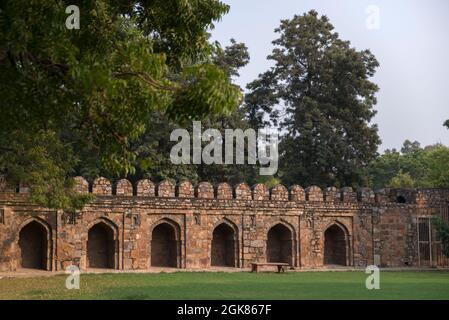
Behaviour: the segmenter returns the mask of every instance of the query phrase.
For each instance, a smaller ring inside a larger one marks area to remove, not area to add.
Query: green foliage
[[[429,146],[422,148],[418,142],[411,143],[410,141],[406,140],[400,152],[394,150],[388,150],[371,163],[369,169],[372,186],[375,188],[381,188],[386,186],[399,187],[438,188],[449,188],[449,148],[440,144]]]
[[[368,79],[374,75],[378,62],[369,50],[359,51],[351,47],[349,42],[341,40],[326,16],[319,16],[317,12],[311,11],[301,16],[295,15],[291,20],[282,20],[280,27],[275,30],[281,35],[273,43],[275,47],[269,57],[274,63],[273,67],[248,86],[249,92],[245,99],[251,123],[256,126],[263,126],[268,118],[285,132],[281,138],[280,149],[280,177],[285,184],[300,183],[304,185],[333,185],[340,186],[349,185],[356,186],[366,184],[367,180],[366,170],[367,164],[375,158],[380,141],[377,132],[377,126],[368,124],[376,113],[373,108],[376,102],[375,94],[379,88]]]
[[[392,178],[390,182],[387,186],[387,187],[398,188],[412,188],[415,186],[415,182],[409,173],[403,173],[401,169],[398,174]]]
[[[442,251],[445,256],[449,258],[449,224],[445,221],[439,217],[434,217],[432,222],[436,230],[438,239],[441,241],[442,247]]]
[[[241,96],[239,88],[232,84],[226,71],[213,63],[214,46],[209,43],[207,30],[229,10],[228,6],[216,0],[112,1],[100,0],[96,1],[28,0],[5,0],[0,3],[0,104],[2,112],[0,120],[0,169],[10,185],[20,182],[31,186],[32,198],[39,204],[53,208],[69,208],[78,203],[70,192],[71,176],[75,170],[87,170],[90,175],[101,170],[112,176],[135,174],[137,161],[144,167],[152,164],[141,159],[131,146],[141,135],[154,129],[151,120],[155,113],[165,114],[171,119],[180,122],[212,115],[228,114],[238,106]],[[78,4],[81,14],[79,30],[68,30],[65,25],[66,15],[65,8],[70,4]]]
[[[239,76],[238,70],[248,64],[250,58],[247,47],[244,43],[237,43],[234,39],[230,39],[231,45],[223,49],[218,42],[214,49],[214,56],[213,60],[215,65],[219,66],[221,69],[225,71],[228,77],[232,77]]]
[[[175,121],[176,116],[171,117],[165,112],[156,111],[152,113],[146,131],[132,142],[130,148],[137,156],[133,164],[136,169],[135,173],[127,176],[133,182],[143,178],[148,178],[154,181],[159,181],[165,179],[188,180],[195,183],[202,181],[208,181],[214,183],[226,181],[230,183],[237,183],[243,181],[253,183],[256,167],[248,165],[202,165],[174,165],[170,159],[170,151],[175,142],[170,141],[170,133],[175,129],[182,127],[189,131],[192,138],[192,123],[188,121],[179,122]],[[232,76],[238,74],[238,69],[247,64],[249,59],[248,51],[244,44],[231,40],[231,44],[223,48],[217,44],[215,44],[211,61],[223,71],[229,82]],[[239,107],[230,113],[222,114],[215,114],[211,113],[206,117],[201,118],[203,130],[207,128],[216,128],[224,135],[224,130],[228,128],[240,128],[244,130],[249,127],[243,108]],[[81,149],[77,154],[82,154],[83,161],[76,168],[77,173],[91,179],[99,175],[114,177],[106,170],[101,170],[101,166],[92,155],[96,152],[83,153]],[[208,143],[203,142],[203,147]],[[180,113],[186,111],[181,109]]]
[[[183,82],[183,86],[174,97],[171,107],[167,110],[167,114],[173,119],[179,121],[197,119],[201,119],[210,114],[231,113],[240,102],[241,93],[238,87],[231,84],[225,72],[211,63],[206,65],[194,66],[185,68],[181,76],[181,81]]]
[[[208,181],[212,183],[217,183],[225,181],[232,184],[244,181],[253,184],[256,174],[257,167],[246,164],[238,165],[212,164],[208,165],[204,164],[176,165],[172,164],[170,160],[170,152],[171,148],[176,142],[169,141],[171,131],[179,126],[164,115],[154,113],[151,124],[158,130],[151,130],[142,135],[133,145],[137,156],[136,166],[137,170],[136,174],[131,176],[131,180],[135,181],[144,177],[149,178],[155,181],[171,178],[178,180],[188,180],[194,183],[202,181]],[[250,127],[245,120],[243,110],[239,108],[229,115],[213,116],[202,120],[203,131],[206,128],[214,128],[219,130],[224,138],[224,130],[228,128],[240,128],[244,130]],[[192,127],[190,123],[184,127],[190,132],[192,138]],[[149,162],[149,166],[144,167],[139,161]],[[208,142],[202,142],[203,149]]]
[[[426,176],[426,180],[424,184],[430,187],[439,188],[449,188],[449,148],[441,145],[437,145],[433,148],[429,148],[424,152],[427,165]]]
[[[272,176],[259,176],[256,182],[259,183],[265,184],[266,187],[270,189],[271,188],[281,183],[280,179],[278,179]]]
[[[40,131],[31,136],[27,136],[25,132],[15,132],[15,138],[11,139],[7,149],[2,152],[1,160],[8,164],[8,174],[11,180],[8,182],[13,186],[21,184],[25,184],[25,186],[33,186],[33,191],[30,198],[37,203],[46,203],[49,207],[56,208],[69,208],[78,209],[85,205],[91,198],[89,195],[77,196],[71,192],[73,187],[74,180],[70,177],[66,176],[72,169],[76,162],[76,159],[70,151],[58,138],[52,131]]]

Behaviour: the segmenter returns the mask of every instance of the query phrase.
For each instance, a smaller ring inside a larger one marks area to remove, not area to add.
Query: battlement
[[[142,179],[133,185],[128,179],[119,179],[114,183],[103,177],[98,177],[91,183],[78,175],[75,179],[75,188],[78,193],[85,194],[93,194],[97,196],[138,197],[183,198],[213,199],[226,200],[236,199],[241,200],[268,201],[319,202],[348,203],[360,203],[385,204],[389,203],[427,205],[436,205],[449,202],[449,190],[439,189],[401,189],[385,188],[374,191],[367,187],[355,189],[348,187],[339,188],[333,187],[321,188],[317,186],[310,186],[304,189],[301,185],[294,185],[288,188],[280,183],[270,189],[263,184],[257,184],[250,187],[243,182],[233,186],[225,182],[214,185],[208,182],[203,182],[193,185],[190,181],[184,180],[175,184],[166,179],[156,184],[148,179]],[[22,186],[14,190],[0,186],[0,192],[27,194],[30,188]]]
[[[435,214],[447,212],[449,200],[449,190],[429,189],[382,189],[375,192],[371,188],[329,187],[322,189],[317,186],[302,187],[296,184],[289,188],[280,184],[269,189],[265,184],[257,184],[252,187],[245,183],[239,183],[233,186],[225,182],[214,185],[209,182],[201,182],[195,185],[188,181],[181,181],[175,184],[167,180],[156,183],[145,179],[132,183],[125,178],[113,182],[101,176],[90,183],[82,177],[76,177],[74,187],[77,193],[95,195],[96,199],[76,212],[43,208],[28,202],[27,195],[31,189],[25,186],[12,189],[0,188],[0,251],[2,255],[0,270],[16,270],[20,267],[33,267],[48,270],[62,270],[73,264],[83,268],[97,267],[128,270],[165,266],[180,268],[208,268],[212,266],[224,265],[237,268],[248,267],[255,261],[283,261],[296,268],[307,267],[321,267],[327,265],[364,266],[373,264],[387,266],[416,266],[419,258],[416,250],[418,222]],[[24,241],[32,236],[47,249],[38,260]],[[105,239],[98,248],[90,240],[101,236]],[[112,253],[108,258],[104,258],[104,251]]]
[[[233,186],[225,182],[214,185],[208,182],[203,182],[193,185],[190,181],[184,180],[176,184],[166,180],[156,183],[148,179],[139,180],[133,185],[128,179],[120,179],[113,183],[105,177],[98,177],[91,183],[82,177],[78,175],[75,179],[75,190],[81,194],[92,194],[96,196],[137,197],[186,198],[229,200],[233,199],[240,200],[294,202],[358,203],[375,204],[409,204],[430,206],[434,207],[449,203],[449,189],[407,189],[385,188],[374,191],[370,188],[365,187],[356,189],[349,187],[338,188],[334,187],[321,188],[317,186],[310,186],[306,188],[296,184],[288,188],[280,183],[270,189],[265,184],[256,184],[250,187],[244,182]],[[28,186],[20,186],[15,189],[7,189],[3,183],[0,187],[0,193],[11,193],[28,194],[30,189]]]
[[[250,187],[244,182],[232,186],[225,182],[220,183],[215,186],[208,182],[201,182],[195,186],[189,181],[182,181],[175,185],[166,179],[156,184],[148,179],[139,180],[134,187],[129,180],[123,179],[118,180],[114,185],[107,179],[103,177],[98,178],[90,185],[83,177],[76,177],[76,189],[81,193],[92,193],[96,195],[104,195],[150,197],[168,197],[214,199],[230,199],[264,201],[302,201],[317,202],[380,203],[418,204],[429,203],[441,203],[449,201],[449,190],[437,189],[400,189],[386,188],[375,191],[366,187],[355,189],[348,187],[339,188],[333,187],[328,187],[323,190],[317,186],[310,186],[304,189],[301,185],[294,185],[288,188],[281,183],[269,189],[263,184],[257,184]]]
[[[251,187],[247,184],[243,182],[233,186],[225,182],[220,183],[215,186],[208,182],[200,182],[195,186],[189,181],[182,181],[175,185],[168,180],[164,180],[158,183],[155,183],[148,179],[139,180],[134,187],[131,182],[125,179],[118,180],[115,184],[103,177],[99,177],[90,184],[82,177],[76,177],[76,190],[80,193],[90,193],[100,196],[152,197],[171,198],[177,197],[182,198],[217,199],[230,199],[264,201],[299,201],[322,202],[362,202],[373,203],[377,200],[383,200],[383,197],[376,197],[374,192],[368,188],[361,188],[355,191],[350,187],[338,189],[334,187],[327,188],[323,191],[319,186],[311,186],[305,189],[298,185],[294,185],[289,188],[281,184],[279,184],[269,189],[263,184],[257,184]]]

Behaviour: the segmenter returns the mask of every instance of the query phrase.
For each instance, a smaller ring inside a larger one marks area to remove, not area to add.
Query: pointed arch
[[[229,219],[223,218],[214,225],[212,232],[210,260],[210,265],[214,266],[239,267],[239,244],[238,237],[239,233],[237,225]]]
[[[267,233],[266,256],[267,262],[279,262],[288,263],[293,266],[295,265],[295,231],[293,227],[289,224],[283,221],[279,221],[270,227]]]
[[[96,220],[89,225],[88,229],[87,252],[87,266],[90,268],[118,269],[118,228],[111,220],[102,217]]]
[[[350,234],[346,226],[338,221],[335,221],[328,225],[324,232],[324,265],[335,265],[346,266],[350,265]]]
[[[162,218],[152,225],[150,232],[150,266],[157,267],[164,267],[181,268],[181,226],[176,222],[168,218]]]
[[[18,238],[18,243],[20,251],[20,260],[19,265],[24,268],[38,269],[52,271],[52,230],[50,225],[42,219],[35,217],[33,217],[26,220],[19,229]]]

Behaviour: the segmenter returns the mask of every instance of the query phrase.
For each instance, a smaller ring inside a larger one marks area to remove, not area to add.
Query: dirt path
[[[224,272],[229,273],[250,272],[251,268],[216,267],[205,269],[189,269],[167,268],[160,268],[154,267],[149,269],[135,270],[122,270],[100,269],[92,269],[82,270],[81,273],[86,274],[113,274],[136,273],[162,273],[185,272]],[[0,279],[5,278],[23,278],[46,277],[50,277],[58,275],[65,275],[66,271],[48,271],[33,269],[18,269],[17,271],[11,272],[0,272]],[[331,271],[338,272],[344,272],[353,271],[364,272],[365,268],[344,267],[338,266],[327,266],[329,267],[310,269],[311,268],[293,269],[286,271],[289,272],[327,272]],[[381,271],[449,271],[449,269],[427,268],[414,268],[408,267],[406,268],[381,268]],[[268,269],[262,271],[273,271]]]

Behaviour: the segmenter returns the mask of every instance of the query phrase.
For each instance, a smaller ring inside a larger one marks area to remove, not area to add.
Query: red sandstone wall
[[[240,184],[233,188],[225,183],[215,187],[205,182],[195,187],[186,181],[175,186],[166,180],[157,185],[146,179],[138,183],[135,196],[131,183],[122,179],[113,186],[107,179],[99,178],[93,183],[92,190],[97,199],[80,212],[73,214],[47,210],[28,204],[26,193],[0,193],[0,271],[15,270],[21,265],[18,241],[20,231],[29,221],[37,221],[48,229],[48,270],[62,270],[72,263],[84,268],[88,267],[87,245],[89,229],[97,223],[103,223],[112,230],[114,245],[113,259],[115,269],[145,269],[151,266],[152,248],[152,230],[161,223],[166,223],[177,229],[173,238],[178,255],[177,267],[182,268],[210,268],[212,237],[215,228],[223,222],[234,231],[235,267],[249,267],[251,262],[267,260],[268,231],[274,226],[280,224],[285,232],[282,240],[291,242],[291,265],[295,267],[322,267],[324,259],[326,229],[332,225],[338,225],[344,232],[347,238],[346,252],[348,265],[360,267],[378,262],[383,266],[399,267],[416,264],[416,215],[435,213],[437,207],[449,199],[447,191],[383,190],[375,194],[370,189],[361,189],[356,192],[349,188],[342,189],[310,187],[305,190],[298,185],[288,189],[280,185],[268,191],[262,184],[250,188],[245,184]],[[85,180],[77,178],[77,188],[78,192],[88,192],[89,186]],[[398,204],[393,201],[402,194],[406,199],[407,204]]]

